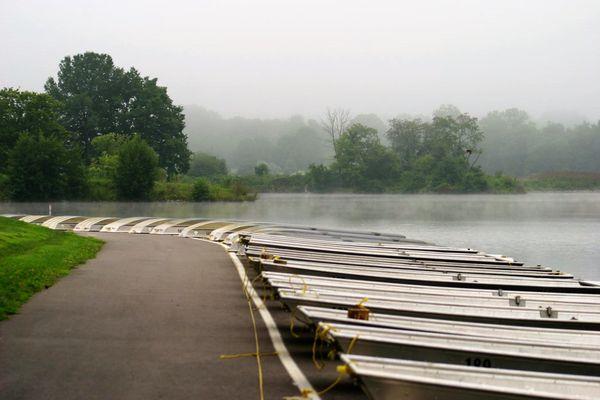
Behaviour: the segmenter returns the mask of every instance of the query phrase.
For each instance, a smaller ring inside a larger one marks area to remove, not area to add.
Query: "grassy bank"
[[[93,238],[78,236],[72,233],[61,232],[5,218],[0,217],[0,320],[7,318],[11,314],[16,313],[21,305],[37,292],[54,284],[59,278],[68,274],[72,268],[95,256],[102,246],[103,242]]]
[[[521,182],[527,191],[550,191],[563,190],[567,191],[574,190],[600,190],[600,173],[596,172],[549,172],[530,176],[522,179]]]

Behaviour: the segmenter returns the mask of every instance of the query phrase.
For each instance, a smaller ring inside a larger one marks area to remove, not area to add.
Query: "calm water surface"
[[[368,230],[403,234],[409,237],[445,245],[464,246],[511,256],[531,264],[543,264],[564,270],[585,278],[600,280],[600,192],[562,192],[558,193],[531,193],[524,195],[342,195],[290,194],[264,194],[254,203],[90,203],[66,202],[53,204],[53,214],[101,216],[149,216],[226,218],[308,225],[322,227]],[[0,203],[0,213],[46,213],[48,205],[39,203]]]

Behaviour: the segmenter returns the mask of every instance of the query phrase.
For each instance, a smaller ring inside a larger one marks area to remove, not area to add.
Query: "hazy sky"
[[[40,91],[47,77],[56,74],[58,62],[66,55],[89,50],[110,53],[118,66],[135,66],[145,75],[157,77],[178,104],[198,104],[226,115],[277,117],[293,114],[320,115],[326,107],[345,106],[355,113],[372,112],[387,116],[403,113],[427,113],[441,103],[452,103],[474,114],[514,106],[526,109],[536,116],[551,109],[577,112],[593,120],[600,119],[600,1],[563,0],[399,1],[258,0],[182,1],[0,0],[0,85]]]

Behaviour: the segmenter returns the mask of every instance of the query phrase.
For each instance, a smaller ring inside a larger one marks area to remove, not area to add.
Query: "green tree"
[[[339,186],[339,182],[338,177],[336,173],[326,166],[322,164],[317,165],[311,164],[306,175],[306,179],[309,187],[311,191],[320,192],[325,192],[330,190],[335,189]]]
[[[117,155],[119,151],[122,146],[128,139],[128,137],[124,135],[115,133],[109,133],[99,136],[95,137],[92,141],[92,151],[93,157],[98,157],[104,155]]]
[[[194,201],[205,201],[210,200],[210,184],[206,179],[202,178],[198,178],[193,184],[192,197]]]
[[[338,170],[344,185],[361,190],[381,190],[398,175],[398,162],[397,157],[381,144],[376,130],[360,124],[355,124],[342,133],[336,143],[337,155],[334,170]]]
[[[42,135],[36,135],[28,133],[22,133],[14,147],[9,151],[8,170],[9,184],[12,198],[19,201],[40,201],[66,199],[81,198],[86,195],[85,172],[77,150],[68,150],[59,139]]]
[[[255,175],[260,176],[265,176],[269,174],[269,168],[267,164],[265,163],[260,163],[254,167]]]
[[[158,155],[139,135],[135,135],[123,145],[118,154],[118,161],[115,173],[115,184],[119,198],[126,200],[144,200],[150,198],[151,193],[157,176],[158,160]]]
[[[477,119],[465,114],[456,114],[457,109],[450,108],[438,111],[431,122],[424,122],[419,119],[411,119],[407,120],[395,119],[390,122],[391,126],[387,133],[393,152],[398,155],[402,166],[402,172],[399,186],[408,191],[435,191],[439,192],[466,191],[481,191],[487,189],[487,182],[483,173],[476,165],[478,158],[482,151],[480,145],[483,138],[483,133],[479,127]]]
[[[206,177],[213,178],[229,174],[225,160],[209,154],[200,152],[198,152],[193,154],[190,164],[190,168],[188,171],[188,175],[196,177]]]
[[[187,136],[183,133],[184,117],[181,107],[174,105],[165,88],[157,85],[157,80],[142,76],[133,68],[127,71],[115,66],[110,55],[87,52],[79,55],[65,57],[60,63],[57,79],[49,78],[45,85],[46,92],[62,103],[62,122],[67,129],[75,134],[77,140],[83,148],[85,157],[88,162],[92,159],[92,141],[98,136],[112,132],[117,132],[130,136],[137,133],[158,153],[160,166],[164,168],[169,176],[188,171],[190,153],[187,147]]]
[[[42,135],[49,138],[53,138],[63,142],[67,140],[68,134],[59,122],[59,110],[60,104],[48,95],[14,89],[7,88],[0,90],[0,172],[4,171],[7,165],[8,155],[11,150],[16,144],[21,134],[26,133],[35,137]]]
[[[441,158],[445,156],[458,157],[465,157],[468,161],[472,158],[477,158],[481,152],[480,145],[483,138],[483,133],[479,127],[477,119],[466,114],[461,114],[456,117],[434,117],[432,122],[424,132],[423,140],[422,144],[423,148],[422,152],[432,154],[436,157]]]
[[[402,168],[406,169],[412,167],[419,156],[421,151],[422,143],[425,131],[428,129],[428,124],[419,119],[409,119],[405,120],[397,119],[390,120],[390,127],[387,133],[387,137],[390,143],[392,150],[398,155]]]

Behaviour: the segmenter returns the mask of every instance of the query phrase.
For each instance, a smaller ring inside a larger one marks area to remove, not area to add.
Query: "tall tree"
[[[59,110],[60,104],[48,95],[14,89],[7,88],[0,90],[0,173],[7,167],[8,154],[17,142],[21,134],[26,133],[36,137],[41,135],[61,141],[68,141],[68,133],[59,122]]]
[[[87,160],[91,155],[91,143],[94,138],[104,133],[117,132],[117,117],[124,105],[125,100],[122,95],[125,86],[125,74],[122,68],[116,68],[110,55],[88,52],[71,57],[67,56],[60,62],[57,80],[50,76],[45,85],[45,91],[63,105],[61,121],[66,128],[75,135],[75,139],[81,144]]]
[[[322,119],[321,124],[322,129],[329,135],[334,152],[334,156],[337,158],[338,154],[337,143],[338,138],[340,138],[342,134],[346,129],[350,121],[350,114],[349,110],[340,108],[334,109],[330,109],[328,108],[324,118]]]
[[[9,177],[9,182],[12,198],[20,201],[39,201],[81,198],[85,195],[85,172],[77,151],[67,149],[62,141],[54,137],[26,133],[22,133],[14,146],[9,153],[7,173]]]
[[[354,124],[343,133],[337,141],[338,154],[336,160],[335,165],[345,185],[362,190],[374,191],[383,190],[387,184],[396,176],[398,162],[397,157],[387,148],[381,144],[376,130],[360,124]]]
[[[403,170],[413,166],[420,153],[423,137],[428,125],[428,124],[419,119],[392,119],[390,122],[390,127],[386,134],[392,149],[399,157]]]
[[[110,55],[87,52],[79,55],[65,57],[60,63],[57,79],[49,78],[45,86],[46,92],[63,104],[62,113],[62,120],[67,129],[75,134],[76,138],[81,144],[87,161],[91,160],[92,140],[97,136],[112,132],[128,135],[139,134],[158,153],[160,166],[167,171],[168,176],[186,172],[189,167],[190,152],[187,148],[187,136],[183,133],[184,119],[182,108],[173,104],[165,87],[157,86],[157,80],[142,76],[133,68],[127,71],[115,66]]]
[[[120,199],[127,200],[145,200],[149,199],[155,182],[158,163],[158,156],[154,150],[138,135],[134,135],[130,140],[123,144],[120,149],[118,155],[118,161],[115,176],[115,185]]]

